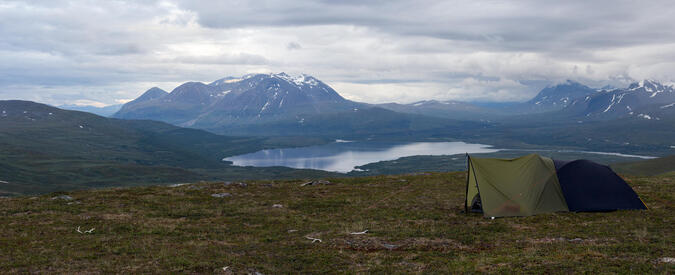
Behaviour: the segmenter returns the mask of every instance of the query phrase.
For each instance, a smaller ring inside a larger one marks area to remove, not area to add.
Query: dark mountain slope
[[[215,132],[225,131],[229,130],[235,132],[248,135],[274,136],[295,135],[322,136],[334,138],[356,139],[369,138],[394,138],[411,137],[424,138],[436,135],[446,135],[454,131],[467,130],[478,127],[482,127],[484,123],[458,121],[411,114],[404,114],[380,108],[367,108],[363,109],[356,109],[345,112],[314,115],[297,115],[295,118],[254,125],[245,125],[237,128],[219,129],[209,129]]]
[[[494,118],[502,114],[498,111],[499,110],[481,107],[467,102],[449,100],[449,101],[426,100],[408,104],[389,103],[375,105],[378,107],[398,112],[453,119],[466,120],[484,120]]]
[[[70,105],[65,105],[55,106],[58,108],[68,110],[87,112],[95,114],[100,116],[109,117],[119,111],[123,105],[121,104],[115,104],[117,105],[112,105],[101,107],[92,106]]]
[[[268,140],[257,138],[237,138],[221,136],[200,130],[182,128],[154,121],[110,119],[83,112],[63,110],[46,105],[25,101],[0,101],[0,177],[0,181],[7,182],[0,184],[0,193],[11,194],[22,194],[93,187],[135,185],[139,184],[179,182],[189,180],[231,178],[245,178],[276,175],[281,176],[296,173],[291,169],[271,169],[267,170],[232,167],[221,161],[223,157],[255,151],[271,146]]]

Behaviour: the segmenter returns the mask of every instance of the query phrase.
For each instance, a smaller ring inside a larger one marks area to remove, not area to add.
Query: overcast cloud
[[[154,85],[169,91],[185,81],[209,82],[219,78],[257,72],[307,73],[321,79],[349,99],[373,103],[390,102],[409,102],[425,99],[448,99],[474,101],[520,101],[528,99],[545,86],[569,79],[598,87],[606,85],[625,86],[632,81],[648,78],[671,83],[675,78],[675,1],[461,1],[192,1],[0,1],[0,99],[25,99],[54,104],[116,104],[136,97]]]

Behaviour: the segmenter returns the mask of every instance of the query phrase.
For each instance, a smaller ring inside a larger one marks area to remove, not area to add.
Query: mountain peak
[[[632,83],[629,85],[628,89],[633,90],[645,87],[655,87],[664,86],[660,83],[652,79],[645,79],[640,81]]]
[[[596,91],[576,81],[568,80],[564,82],[553,86],[547,87],[541,90],[534,98],[527,102],[529,104],[537,109],[546,110],[546,111],[551,110],[564,108],[575,99],[587,96],[595,92]]]
[[[650,93],[650,97],[654,97],[660,93],[667,92],[674,92],[675,90],[672,85],[664,85],[657,81],[650,79],[646,79],[638,82],[635,82],[630,85],[627,90],[630,91],[642,91]]]
[[[243,80],[243,78],[240,78],[228,76],[214,81],[208,84],[210,86],[218,86],[223,85],[227,83],[232,83],[237,82]]]
[[[290,75],[284,72],[279,72],[281,73],[271,73],[270,76],[276,78],[281,79],[291,84],[293,84],[299,86],[307,85],[314,86],[318,85],[318,80],[311,76],[306,74],[292,75]]]
[[[169,93],[160,88],[156,87],[152,87],[145,92],[139,97],[136,100],[137,102],[150,100],[162,97],[168,94]]]
[[[312,86],[317,86],[320,81],[310,75],[302,73],[297,75],[293,75],[283,72],[278,73],[260,74],[252,73],[254,74],[247,74],[241,77],[225,77],[208,84],[210,86],[219,86],[227,84],[233,83],[252,78],[257,77],[270,78],[274,78],[282,80],[287,82],[292,85],[301,86],[307,85]]]

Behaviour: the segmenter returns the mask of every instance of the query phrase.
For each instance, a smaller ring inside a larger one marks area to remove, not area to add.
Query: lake
[[[333,143],[315,146],[295,148],[288,148],[264,150],[248,154],[224,158],[223,160],[230,161],[237,166],[254,166],[259,167],[282,166],[303,169],[313,169],[346,173],[352,171],[355,167],[379,161],[394,160],[402,157],[418,155],[448,155],[468,153],[490,153],[500,151],[488,145],[459,142],[424,142],[402,143],[363,141],[354,142],[339,140]]]

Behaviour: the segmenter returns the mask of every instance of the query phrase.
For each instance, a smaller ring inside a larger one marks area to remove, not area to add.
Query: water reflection
[[[355,167],[369,163],[387,160],[393,160],[401,157],[417,155],[447,155],[467,153],[489,153],[499,151],[488,145],[472,144],[461,142],[419,142],[402,144],[398,143],[368,142],[338,142],[324,145],[307,147],[264,150],[253,153],[231,157],[223,160],[232,161],[235,166],[255,166],[259,167],[280,166],[296,168],[305,168],[339,172],[351,172]]]

